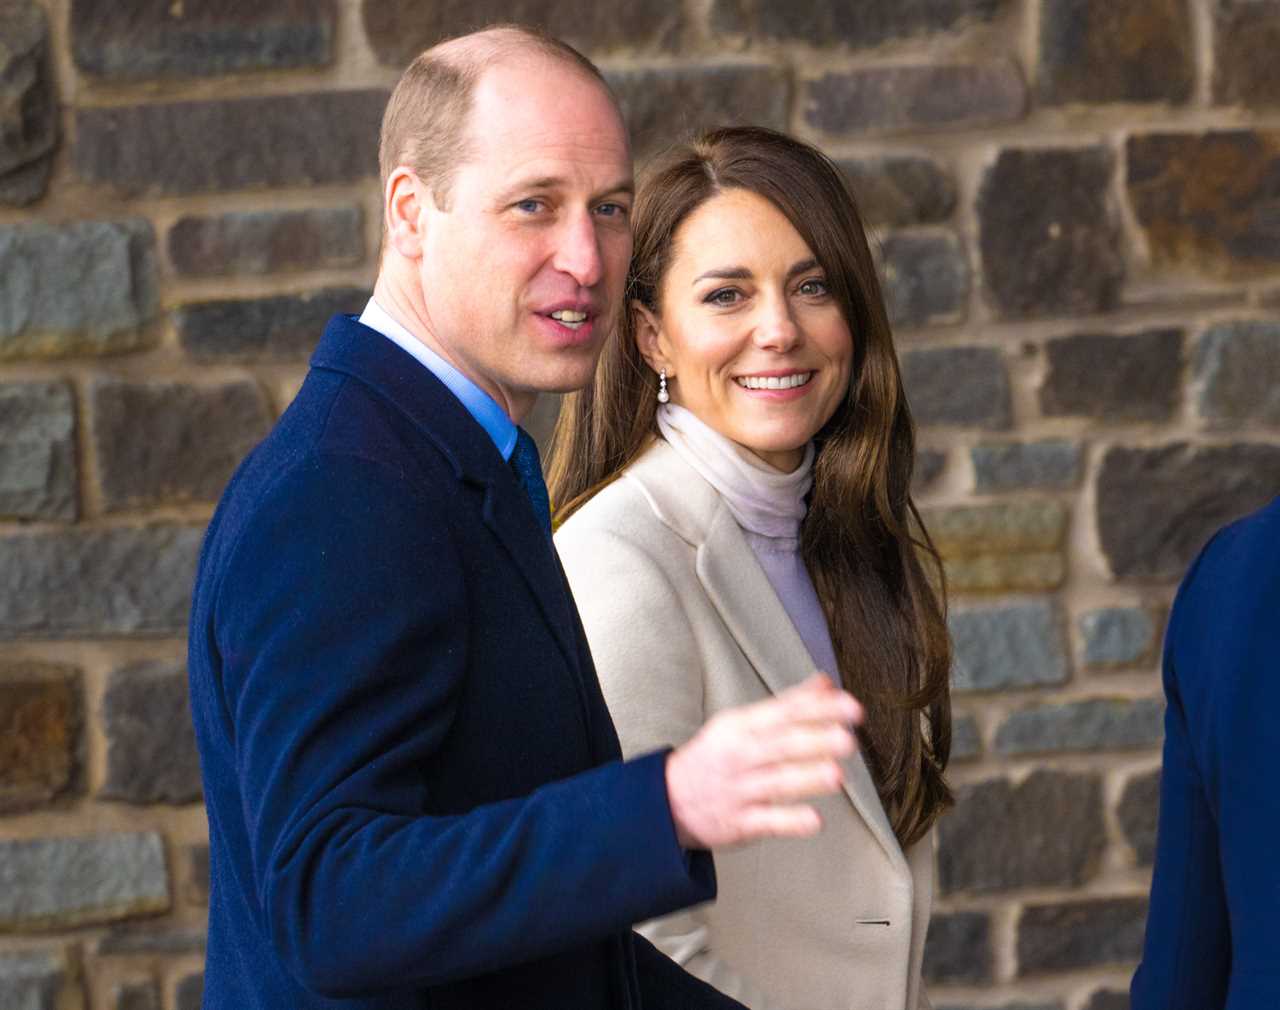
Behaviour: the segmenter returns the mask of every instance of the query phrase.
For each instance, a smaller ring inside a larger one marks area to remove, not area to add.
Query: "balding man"
[[[420,55],[395,89],[383,122],[384,247],[374,296],[360,318],[336,317],[326,329],[298,398],[233,478],[207,532],[189,630],[192,701],[205,781],[213,869],[204,1002],[206,1010],[265,1008],[619,1008],[738,1006],[682,971],[631,932],[630,925],[715,896],[709,848],[765,835],[806,834],[818,827],[802,797],[839,788],[838,757],[850,751],[858,706],[848,695],[818,684],[719,719],[681,749],[624,762],[553,546],[537,450],[518,424],[540,393],[586,385],[619,297],[630,251],[631,156],[618,108],[595,68],[567,45],[510,25],[452,41]]]

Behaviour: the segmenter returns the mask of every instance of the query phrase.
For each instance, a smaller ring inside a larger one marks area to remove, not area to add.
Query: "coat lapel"
[[[717,493],[663,442],[650,449],[631,471],[644,487],[657,513],[696,548],[696,573],[708,597],[761,681],[774,695],[805,680],[817,667],[733,516]],[[845,794],[897,869],[909,874],[909,869],[882,805],[872,777],[860,752],[843,762]]]

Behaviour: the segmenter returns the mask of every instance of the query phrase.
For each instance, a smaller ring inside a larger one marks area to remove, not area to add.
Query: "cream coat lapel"
[[[734,517],[716,491],[665,443],[659,441],[634,464],[627,475],[639,483],[656,514],[696,549],[696,573],[709,598],[759,678],[774,695],[806,679],[816,668],[799,634],[762,570]],[[896,869],[909,876],[908,866],[885,813],[866,763],[859,752],[844,762],[844,791]]]

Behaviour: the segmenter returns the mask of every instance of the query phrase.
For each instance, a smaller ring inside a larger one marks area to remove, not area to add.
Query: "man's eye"
[[[533,198],[529,198],[520,201],[515,204],[516,209],[526,213],[536,213],[544,208],[544,204],[541,200]]]
[[[622,204],[616,203],[606,203],[601,205],[597,209],[597,213],[602,216],[612,218],[620,218],[625,217],[628,213],[628,208]]]

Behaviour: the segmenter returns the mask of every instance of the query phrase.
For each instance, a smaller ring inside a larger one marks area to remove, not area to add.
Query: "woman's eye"
[[[823,296],[829,293],[825,281],[818,279],[809,279],[801,283],[798,290],[802,295],[811,296]]]
[[[707,303],[722,306],[727,306],[733,304],[738,300],[739,292],[731,288],[722,288],[712,292],[703,299]]]

